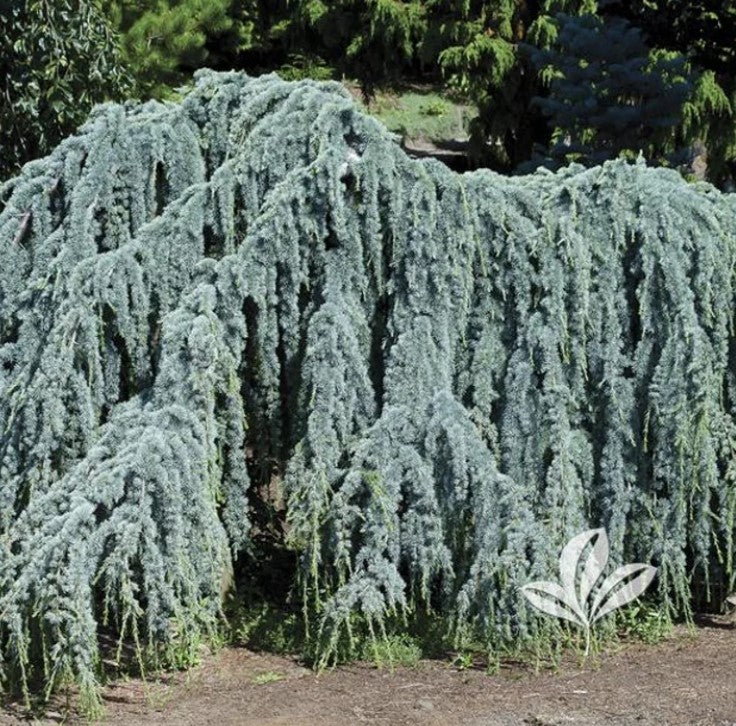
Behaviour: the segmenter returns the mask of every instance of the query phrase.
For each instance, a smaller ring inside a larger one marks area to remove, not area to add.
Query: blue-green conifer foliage
[[[82,129],[0,188],[0,675],[6,684],[34,682],[38,669],[47,688],[72,678],[89,694],[99,685],[99,634],[106,627],[144,647],[163,650],[212,632],[221,616],[221,582],[236,557],[247,558],[253,534],[249,509],[257,471],[277,469],[286,502],[288,542],[300,558],[293,589],[304,601],[323,663],[357,617],[378,633],[388,617],[428,605],[443,614],[456,632],[479,632],[490,648],[535,641],[560,631],[526,604],[518,587],[551,574],[564,542],[590,525],[608,529],[613,561],[645,561],[659,566],[655,597],[671,613],[687,613],[692,576],[732,578],[736,473],[734,289],[736,199],[704,184],[686,184],[675,171],[617,162],[507,178],[485,170],[459,175],[437,162],[410,160],[378,122],[361,114],[340,84],[201,72],[184,102],[99,106]]]

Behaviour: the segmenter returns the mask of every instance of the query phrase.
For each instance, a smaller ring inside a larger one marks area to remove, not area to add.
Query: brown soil
[[[692,632],[680,627],[665,641],[655,645],[633,643],[590,660],[581,667],[573,659],[558,670],[535,673],[519,665],[504,665],[498,675],[488,675],[481,669],[459,670],[443,662],[423,661],[414,668],[400,668],[392,672],[363,665],[344,666],[317,676],[293,659],[231,648],[207,658],[200,667],[153,682],[122,681],[105,688],[106,723],[130,726],[348,726],[354,724],[407,724],[489,726],[524,724],[529,726],[627,724],[660,726],[670,724],[736,726],[736,628],[713,622]],[[1,726],[21,723],[21,711],[11,708],[0,712]],[[61,710],[48,713],[44,725],[64,721]]]

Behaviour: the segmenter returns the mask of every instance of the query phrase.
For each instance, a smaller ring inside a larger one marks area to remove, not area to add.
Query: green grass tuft
[[[282,674],[278,673],[274,671],[266,671],[256,675],[252,678],[252,682],[256,685],[264,685],[270,683],[279,681],[284,679],[286,677]]]
[[[405,634],[390,634],[383,638],[378,638],[373,642],[367,640],[362,643],[360,660],[373,662],[379,668],[387,667],[391,668],[398,667],[412,668],[417,666],[422,657],[422,650],[418,641],[410,635]]]
[[[449,98],[433,90],[412,90],[400,92],[379,91],[370,103],[360,102],[363,110],[376,117],[391,131],[409,139],[422,139],[435,142],[468,137],[470,122],[475,114],[474,108]]]

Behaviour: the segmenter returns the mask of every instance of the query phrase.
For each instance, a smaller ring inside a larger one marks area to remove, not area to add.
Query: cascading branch
[[[289,544],[300,553],[296,587],[317,624],[312,633],[325,660],[358,616],[374,631],[391,615],[427,605],[443,613],[459,634],[473,628],[492,648],[544,638],[554,626],[527,607],[518,586],[549,574],[565,541],[590,525],[607,528],[614,560],[647,560],[659,566],[657,598],[671,613],[687,613],[692,577],[733,581],[736,481],[734,286],[736,200],[705,185],[688,185],[674,172],[621,163],[506,179],[485,170],[459,176],[437,162],[409,160],[377,122],[360,114],[339,84],[203,72],[182,104],[100,106],[80,132],[0,188],[0,675],[7,684],[75,680],[91,696],[98,682],[98,633],[103,626],[154,650],[197,638],[218,625],[221,582],[235,556],[249,552],[251,487],[278,470],[286,497]]]

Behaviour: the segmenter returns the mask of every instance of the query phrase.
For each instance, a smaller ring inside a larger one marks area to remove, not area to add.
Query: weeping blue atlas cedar
[[[485,170],[459,175],[433,160],[410,160],[378,122],[361,114],[340,84],[201,72],[183,102],[100,106],[80,131],[0,188],[0,675],[7,685],[41,681],[49,688],[71,678],[89,695],[99,685],[99,629],[108,627],[143,648],[161,650],[216,630],[221,613],[220,584],[236,557],[250,556],[252,481],[275,468],[286,500],[288,543],[300,558],[292,589],[302,596],[323,663],[357,617],[377,633],[390,616],[430,606],[457,632],[479,632],[490,648],[542,639],[557,627],[527,606],[518,586],[549,575],[566,540],[591,525],[607,528],[614,562],[641,560],[659,566],[656,600],[670,614],[687,614],[693,579],[732,583],[736,473],[734,287],[736,200],[704,184],[687,184],[673,171],[620,162],[507,178]]]

